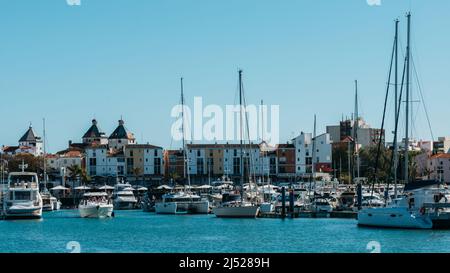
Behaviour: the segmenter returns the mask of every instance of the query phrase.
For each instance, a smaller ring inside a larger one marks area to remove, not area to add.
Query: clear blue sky
[[[90,120],[95,117],[103,131],[110,135],[122,114],[128,129],[135,133],[137,140],[171,148],[170,128],[174,120],[170,116],[170,110],[179,100],[179,76],[185,77],[187,103],[192,104],[194,96],[203,96],[205,103],[231,104],[235,102],[238,68],[244,69],[245,85],[248,102],[258,104],[262,98],[267,104],[280,104],[281,138],[283,142],[301,131],[312,131],[314,113],[318,114],[318,131],[323,132],[327,124],[337,123],[343,114],[349,117],[353,109],[353,80],[358,79],[360,83],[360,112],[372,126],[380,126],[385,87],[394,31],[394,18],[400,18],[402,45],[406,40],[406,21],[404,15],[411,8],[413,15],[413,53],[421,81],[435,136],[450,135],[448,100],[450,81],[450,44],[448,12],[450,8],[450,0],[381,0],[381,6],[369,6],[365,0],[150,0],[81,0],[81,6],[68,6],[65,0],[32,1],[26,0],[0,0],[0,92],[1,96],[0,119],[1,128],[0,145],[15,145],[31,121],[42,136],[42,117],[47,119],[48,148],[52,152],[65,148],[68,140],[78,141],[90,125]],[[419,138],[430,138],[424,113],[418,109],[415,135]]]

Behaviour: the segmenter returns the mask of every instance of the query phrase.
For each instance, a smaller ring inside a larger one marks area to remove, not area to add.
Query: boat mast
[[[243,201],[243,195],[244,187],[243,189],[244,179],[244,172],[243,165],[244,167],[243,160],[243,111],[242,90],[242,70],[239,70],[239,93],[240,113],[240,169],[241,173],[240,182],[241,189],[240,190],[241,200],[241,204]]]
[[[354,142],[354,149],[355,161],[356,168],[352,168],[354,172],[356,171],[356,175],[355,172],[353,175],[354,179],[356,177],[360,178],[360,164],[359,160],[358,141],[358,137],[359,119],[358,98],[358,82],[359,81],[355,80],[355,103],[354,124],[353,126],[354,130],[354,136],[353,134]]]
[[[189,187],[190,189],[191,184],[189,171],[188,168],[188,159],[186,145],[185,140],[184,115],[184,90],[183,79],[182,76],[180,80],[181,94],[182,116],[182,139],[183,153],[183,157],[184,165],[183,163],[184,177],[182,178],[186,179],[187,176],[187,178]]]
[[[406,121],[405,130],[405,148],[404,155],[405,159],[404,166],[404,172],[405,170],[404,177],[405,183],[408,183],[409,179],[409,156],[408,158],[409,152],[409,115],[410,93],[410,58],[411,54],[410,49],[410,41],[411,19],[411,14],[410,11],[407,15],[407,40],[406,59],[407,63],[406,64],[406,104],[405,117]]]
[[[397,124],[398,119],[398,115],[399,111],[398,112],[399,105],[397,101],[398,99],[398,29],[399,21],[397,18],[395,21],[395,77],[395,86],[394,84],[395,90],[395,120]],[[396,132],[395,131],[394,142],[394,161],[393,159],[394,169],[393,177],[394,183],[394,198],[397,198],[397,178],[398,156],[398,147],[397,132]],[[397,131],[397,125],[396,127],[395,125],[396,131]]]
[[[45,118],[43,118],[43,149],[44,151],[43,160],[44,158],[43,163],[44,185],[45,185],[44,192],[48,191],[47,190],[47,179],[46,162],[46,135],[45,122]]]
[[[263,100],[261,100],[260,110],[261,118],[261,144],[264,145],[265,145],[264,138],[264,117],[263,104]],[[265,152],[263,148],[262,152],[261,169],[262,176],[261,177],[261,182],[264,189],[264,170]]]
[[[315,188],[315,183],[316,185],[315,176],[316,176],[315,172],[315,168],[316,152],[316,113],[314,116],[314,125],[313,132],[312,147],[313,151],[312,152],[312,177],[314,185],[314,190]]]

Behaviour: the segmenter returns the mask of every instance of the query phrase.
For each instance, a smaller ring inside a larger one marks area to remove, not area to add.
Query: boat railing
[[[38,184],[35,182],[17,182],[13,183],[10,183],[9,186],[10,189],[36,189],[38,188]]]
[[[450,203],[424,203],[423,206],[425,208],[439,209],[444,208],[450,208]]]

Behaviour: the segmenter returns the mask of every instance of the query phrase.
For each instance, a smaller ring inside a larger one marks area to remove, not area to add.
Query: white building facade
[[[320,135],[315,138],[315,145],[314,144],[313,138],[311,133],[302,133],[293,140],[296,151],[296,173],[301,174],[312,173],[313,160],[315,165],[324,164],[331,165],[332,161],[332,147],[330,137],[331,136],[327,133]],[[315,146],[315,153],[313,150],[313,146]]]

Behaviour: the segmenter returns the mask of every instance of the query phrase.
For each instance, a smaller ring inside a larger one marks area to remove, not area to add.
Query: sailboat
[[[184,91],[183,78],[181,78],[181,96],[182,118],[182,131],[184,166],[184,180],[187,176],[188,185],[188,189],[186,190],[174,193],[167,193],[162,196],[162,200],[155,203],[155,212],[158,214],[209,214],[209,201],[202,198],[202,197],[191,192],[191,182],[189,169],[187,166],[188,161],[185,142],[184,114]]]
[[[47,188],[47,179],[46,156],[47,156],[46,149],[46,136],[45,123],[45,119],[43,119],[43,136],[44,140],[43,143],[44,149],[43,164],[44,186],[42,191],[41,192],[41,199],[42,197],[43,206],[42,210],[45,211],[50,211],[59,210],[61,205],[61,202],[55,197],[51,195]]]
[[[240,170],[241,174],[240,183],[240,199],[224,199],[220,206],[213,209],[213,213],[214,213],[216,217],[225,218],[256,218],[259,212],[260,208],[257,204],[244,200],[244,163],[243,134],[244,110],[243,97],[242,70],[239,70],[239,88],[240,110]],[[246,123],[248,121],[245,119]],[[251,180],[250,183],[251,186]]]
[[[375,208],[374,207],[361,209],[358,213],[358,225],[363,226],[399,228],[422,229],[429,229],[433,228],[433,222],[430,216],[426,211],[425,207],[426,203],[432,202],[433,196],[427,188],[431,184],[425,181],[410,182],[408,171],[409,164],[408,160],[409,142],[409,127],[410,77],[410,56],[411,58],[410,43],[411,15],[409,12],[407,15],[408,26],[407,37],[407,45],[403,78],[406,70],[406,93],[405,116],[406,121],[405,132],[404,180],[406,184],[403,195],[399,198],[396,198],[396,193],[393,201],[389,203],[386,196],[387,206]],[[396,22],[396,30],[392,58],[393,60],[395,52],[395,86],[397,89],[397,63],[398,41],[398,19]],[[395,119],[394,142],[397,138],[397,134],[399,111],[400,107],[396,107]],[[385,102],[385,108],[383,116],[382,131],[384,124],[384,119],[389,89],[390,72]],[[380,135],[375,171],[376,176],[377,165],[381,142],[381,137]],[[403,87],[403,81],[398,102],[401,102]],[[392,59],[390,71],[392,71]]]

